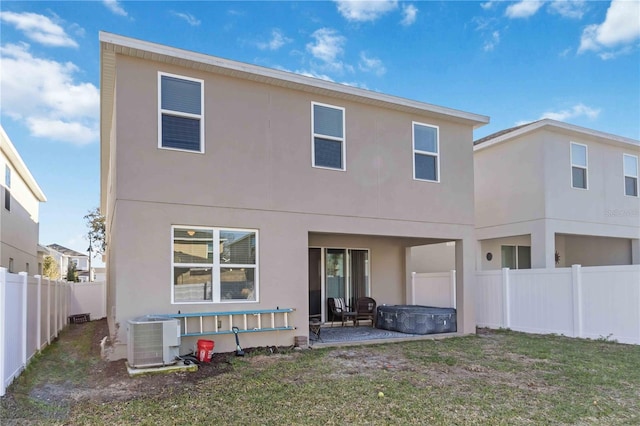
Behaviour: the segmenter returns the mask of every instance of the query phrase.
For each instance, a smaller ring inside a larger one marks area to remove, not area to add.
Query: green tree
[[[100,213],[99,208],[96,207],[88,212],[84,217],[87,226],[89,230],[87,236],[89,240],[89,251],[91,257],[91,253],[99,254],[103,254],[106,250],[105,227],[105,217]]]
[[[68,268],[67,271],[66,280],[70,282],[79,282],[79,279],[77,270],[76,266],[74,262],[69,262]]]
[[[51,279],[56,279],[60,278],[59,266],[55,259],[52,256],[48,255],[44,257],[43,264],[43,276],[47,277]]]

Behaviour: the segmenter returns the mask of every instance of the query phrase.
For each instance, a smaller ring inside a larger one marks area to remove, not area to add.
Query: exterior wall
[[[107,225],[108,316],[114,347],[112,359],[126,356],[127,320],[148,314],[287,308],[296,308],[291,320],[298,330],[284,333],[253,333],[243,337],[243,346],[291,345],[295,335],[308,335],[308,247],[320,245],[370,249],[372,295],[380,303],[407,303],[407,247],[438,241],[457,240],[456,267],[460,270],[457,291],[459,332],[475,332],[472,297],[474,260],[473,229],[473,184],[472,127],[424,114],[402,112],[340,99],[118,55],[113,125],[109,148],[110,170],[102,184]],[[259,230],[259,286],[257,302],[171,304],[171,225],[244,228]],[[158,71],[204,80],[205,154],[158,149]],[[311,166],[311,101],[346,108],[346,171],[319,169]],[[412,121],[440,126],[440,184],[413,180]],[[217,351],[231,351],[236,347],[231,335],[214,336]],[[197,339],[183,339],[183,350],[192,347]]]
[[[476,216],[476,228],[481,229],[512,223],[522,223],[536,220],[545,217],[545,182],[543,177],[544,171],[544,144],[536,132],[519,139],[474,152]]]
[[[507,237],[495,239],[482,240],[480,243],[481,247],[479,255],[480,259],[480,263],[477,268],[480,270],[498,270],[502,268],[501,246],[506,245],[527,246],[531,246],[531,239],[530,235],[518,235],[520,236]],[[488,261],[487,256],[488,252],[492,254],[492,259]]]
[[[447,242],[445,243],[434,244],[412,247],[411,250],[411,257],[410,272],[425,273],[444,272],[448,272],[455,269],[455,242]]]
[[[13,258],[13,272],[26,272],[26,264],[29,263],[29,273],[33,274],[37,272],[37,248],[39,233],[39,202],[27,185],[23,178],[5,155],[4,151],[0,151],[0,171],[1,175],[0,184],[2,188],[0,192],[0,266],[9,268],[9,259]],[[10,211],[5,209],[5,193],[6,189],[4,176],[5,170],[5,165],[9,165],[11,172],[11,186],[10,190],[11,198]]]
[[[627,239],[574,235],[556,235],[556,245],[564,266],[569,266],[577,264],[584,266],[629,265],[632,265],[632,253],[631,240]]]
[[[623,153],[640,156],[640,147],[625,146],[625,148],[591,137],[555,131],[543,131],[540,136],[544,138],[545,158],[546,217],[558,220],[595,223],[613,228],[626,227],[629,238],[635,232],[637,238],[640,219],[640,198],[624,195]],[[576,189],[571,186],[570,142],[587,145],[588,155],[588,189]]]
[[[474,151],[477,236],[483,253],[476,262],[484,270],[491,266],[484,257],[487,250],[485,240],[530,234],[532,268],[548,268],[570,266],[572,261],[582,259],[592,265],[640,263],[640,198],[624,196],[623,154],[639,155],[640,148],[629,144],[596,137],[584,132],[576,132],[549,125],[501,143]],[[588,190],[571,188],[570,142],[588,145]],[[586,236],[583,242],[603,241],[604,245],[593,245],[588,248],[558,235]],[[556,249],[560,254],[560,261],[556,266],[555,259]],[[588,237],[604,237],[594,240]]]

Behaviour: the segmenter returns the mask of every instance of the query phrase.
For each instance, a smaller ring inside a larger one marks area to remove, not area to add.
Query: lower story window
[[[172,249],[173,255],[172,276],[172,303],[208,303],[258,301],[258,230],[173,226],[172,231]]]
[[[514,246],[505,245],[501,246],[502,262],[502,268],[519,269],[531,269],[531,250],[530,246]]]

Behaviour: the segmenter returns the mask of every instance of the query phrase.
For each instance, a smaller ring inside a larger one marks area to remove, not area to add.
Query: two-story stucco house
[[[15,147],[2,127],[0,125],[0,167],[4,176],[1,183],[2,193],[0,212],[0,266],[6,268],[11,272],[26,272],[32,275],[39,273],[38,256],[39,222],[39,202],[46,202],[46,197],[31,174]]]
[[[446,241],[455,242],[459,333],[475,333],[472,294],[475,265],[472,129],[489,121],[483,116],[370,91],[101,32],[101,210],[106,216],[107,242],[108,317],[115,358],[125,355],[127,320],[141,315],[258,309],[295,308],[291,318],[297,330],[283,333],[253,333],[245,338],[244,346],[293,344],[294,335],[308,335],[309,314],[328,319],[326,298],[370,295],[380,304],[406,304],[408,280],[407,255],[410,247]],[[232,336],[217,336],[215,350],[230,351],[235,348]],[[194,343],[183,338],[183,347]]]
[[[501,131],[476,141],[474,147],[476,229],[479,242],[478,269],[485,270],[507,267],[514,269],[566,267],[576,264],[591,266],[640,264],[640,219],[639,172],[640,142],[635,140],[548,119],[535,122]]]

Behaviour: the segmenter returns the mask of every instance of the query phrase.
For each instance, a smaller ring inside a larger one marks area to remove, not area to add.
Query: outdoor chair
[[[361,297],[356,300],[356,312],[355,319],[356,325],[360,319],[371,320],[372,327],[375,327],[376,311],[376,302],[373,298],[369,297]]]
[[[341,320],[342,326],[344,326],[346,320],[350,319],[354,321],[355,312],[351,311],[349,306],[345,302],[343,298],[328,298],[328,303],[330,311],[331,320],[332,324],[336,317]]]

